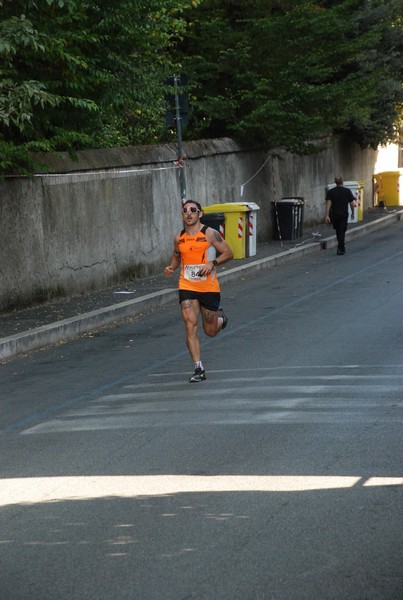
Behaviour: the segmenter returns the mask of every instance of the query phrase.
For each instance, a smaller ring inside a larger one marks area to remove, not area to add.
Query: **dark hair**
[[[202,208],[200,203],[196,201],[189,199],[182,204],[182,206],[184,206],[189,203],[195,204],[200,212],[201,210],[202,212]]]

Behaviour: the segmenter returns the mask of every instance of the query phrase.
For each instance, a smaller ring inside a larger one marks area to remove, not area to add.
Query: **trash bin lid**
[[[203,208],[203,211],[205,214],[213,212],[220,211],[225,213],[238,212],[248,212],[248,208],[245,204],[239,203],[222,203],[220,204],[214,204]]]
[[[346,187],[362,187],[362,183],[361,183],[358,181],[345,181],[343,185]]]
[[[399,170],[395,171],[388,171],[380,172],[374,175],[374,177],[387,176],[398,176],[402,174],[403,173]]]
[[[343,184],[344,187],[351,188],[362,188],[363,186],[363,182],[361,181],[344,181]],[[327,184],[326,189],[327,190],[333,189],[337,185],[334,183],[330,184]]]
[[[238,204],[247,206],[248,210],[258,210],[261,208],[256,203],[247,201],[248,202],[240,202],[236,204]]]
[[[285,204],[300,205],[304,204],[304,199],[301,197],[285,197],[278,201],[273,201],[273,205],[274,204],[280,203]]]

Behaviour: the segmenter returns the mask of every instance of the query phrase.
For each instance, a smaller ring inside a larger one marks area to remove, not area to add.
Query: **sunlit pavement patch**
[[[359,487],[403,486],[403,477],[377,477],[363,478],[359,476],[214,476],[162,475],[158,476],[53,477],[4,479],[0,481],[0,506],[44,503],[70,500],[72,501],[108,498],[132,498],[146,496],[160,496],[183,493],[292,492],[340,489]]]

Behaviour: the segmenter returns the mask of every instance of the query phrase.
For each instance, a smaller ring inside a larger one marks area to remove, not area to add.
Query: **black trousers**
[[[338,244],[338,250],[345,252],[345,234],[347,230],[347,226],[348,216],[332,216],[332,223],[335,230]]]

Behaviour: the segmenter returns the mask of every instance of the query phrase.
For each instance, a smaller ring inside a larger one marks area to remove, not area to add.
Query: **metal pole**
[[[180,80],[180,76],[174,75],[173,78],[174,82],[175,98],[176,127],[177,131],[178,143],[178,156],[179,176],[181,196],[182,203],[186,198],[186,181],[184,168],[182,140],[181,123],[180,109],[178,91],[178,81]]]

